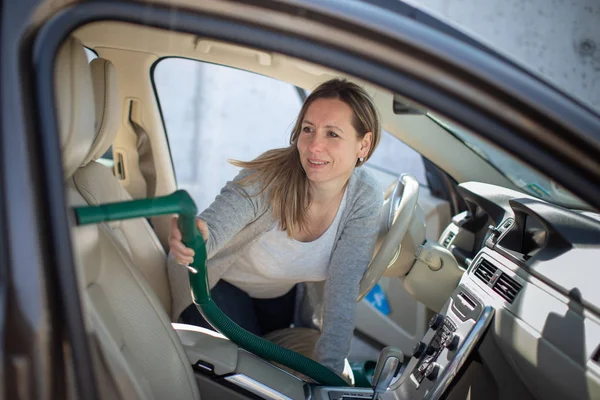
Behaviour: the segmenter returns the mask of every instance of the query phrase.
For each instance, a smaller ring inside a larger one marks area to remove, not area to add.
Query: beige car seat
[[[91,205],[131,200],[131,196],[121,185],[110,169],[96,161],[108,150],[113,142],[122,123],[121,102],[118,91],[117,72],[111,62],[105,59],[97,58],[90,63],[96,115],[95,138],[91,149],[83,161],[82,165],[73,176],[73,180],[75,187],[81,196]],[[167,313],[171,318],[171,297],[167,272],[167,260],[166,255],[154,231],[146,219],[135,219],[131,220],[110,222],[109,225],[115,236],[119,239],[154,291]]]
[[[199,399],[199,391],[191,366],[162,303],[144,277],[144,266],[136,263],[133,249],[138,249],[121,236],[123,229],[106,224],[73,227],[72,235],[75,260],[86,324],[91,338],[95,338],[103,358],[121,397],[131,399]],[[92,191],[80,181],[93,169],[104,168],[100,165],[86,166],[83,174],[77,169],[101,151],[94,127],[95,109],[90,69],[82,45],[75,39],[69,37],[61,47],[57,56],[54,77],[66,190],[70,206],[87,205],[87,197],[99,202],[106,201],[104,190],[96,188],[100,185],[93,182]],[[110,71],[110,64],[104,64],[106,71]],[[110,179],[100,181],[110,186]],[[103,130],[103,122],[98,127]]]

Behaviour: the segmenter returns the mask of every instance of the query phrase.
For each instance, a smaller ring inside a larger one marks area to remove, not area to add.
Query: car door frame
[[[35,67],[32,61],[32,53],[38,25],[33,17],[38,6],[36,1],[2,2],[0,49],[0,111],[1,115],[0,158],[2,162],[0,200],[3,250],[2,261],[6,269],[2,285],[5,291],[3,325],[1,398],[66,398],[77,392],[80,397],[95,399],[97,394],[85,329],[71,249],[69,216],[65,207],[65,196],[60,148],[58,138],[40,134],[44,120],[35,111]]]

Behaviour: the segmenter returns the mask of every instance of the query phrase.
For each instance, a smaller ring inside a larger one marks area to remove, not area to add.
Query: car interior
[[[207,37],[115,21],[97,21],[79,27],[65,40],[56,57],[54,77],[65,186],[69,208],[98,205],[169,195],[178,189],[168,138],[152,76],[153,67],[164,58],[179,57],[251,71],[308,90],[333,77],[346,77],[359,83],[371,94],[379,110],[384,129],[432,162],[446,179],[449,196],[441,199],[406,173],[386,188],[377,248],[361,284],[355,331],[380,353],[369,374],[349,356],[345,372],[346,386],[326,386],[298,371],[240,347],[222,334],[180,323],[172,307],[167,260],[170,215],[84,225],[73,222],[71,233],[87,334],[101,361],[93,365],[102,398],[207,399],[234,398],[301,399],[371,399],[375,392],[388,399],[446,398],[451,399],[600,399],[600,296],[594,279],[600,247],[600,214],[544,177],[556,190],[554,196],[539,194],[539,186],[522,184],[477,151],[477,144],[485,141],[420,105],[376,85],[307,61]],[[311,323],[272,334],[268,340],[309,357],[319,333],[319,293],[301,304]],[[362,299],[379,282],[385,282],[385,291],[393,310],[387,317]],[[84,48],[98,56],[89,63]],[[505,154],[510,163],[521,166],[521,162]],[[110,152],[110,163],[102,158]]]

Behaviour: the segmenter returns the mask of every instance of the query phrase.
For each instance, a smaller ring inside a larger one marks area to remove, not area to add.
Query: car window
[[[200,210],[208,207],[225,183],[236,175],[238,168],[228,163],[228,159],[251,160],[268,149],[288,146],[289,136],[302,104],[302,92],[292,85],[253,73],[218,65],[180,58],[167,58],[158,62],[154,70],[153,78],[166,129],[178,187],[189,192]],[[384,187],[393,182],[403,172],[411,172],[422,184],[426,184],[423,162],[419,154],[385,131],[379,147],[364,168],[368,168]]]
[[[364,167],[368,169],[379,181],[384,189],[396,180],[402,173],[408,173],[414,176],[422,186],[427,186],[426,174],[422,156],[417,152],[407,145],[383,129],[381,139],[378,147]]]
[[[179,188],[187,190],[195,201],[200,211],[206,208],[214,199],[224,184],[237,174],[238,168],[228,163],[228,159],[251,160],[270,148],[286,146],[295,118],[301,107],[301,102],[294,86],[263,76],[227,67],[179,58],[168,58],[159,62],[154,71],[154,82],[163,115],[176,177]]]
[[[94,51],[86,47],[84,47],[85,52],[88,59],[88,63],[92,61],[94,59],[98,57],[97,53]]]

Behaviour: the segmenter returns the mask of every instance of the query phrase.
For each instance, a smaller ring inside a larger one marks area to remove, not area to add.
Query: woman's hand
[[[171,228],[169,238],[170,249],[172,256],[176,259],[179,264],[189,265],[193,262],[193,258],[195,254],[193,250],[185,246],[182,241],[182,234],[178,227],[178,217],[174,217],[171,221]],[[209,234],[208,227],[205,221],[204,221],[196,217],[196,223],[199,230],[203,237],[204,241],[208,240]]]

